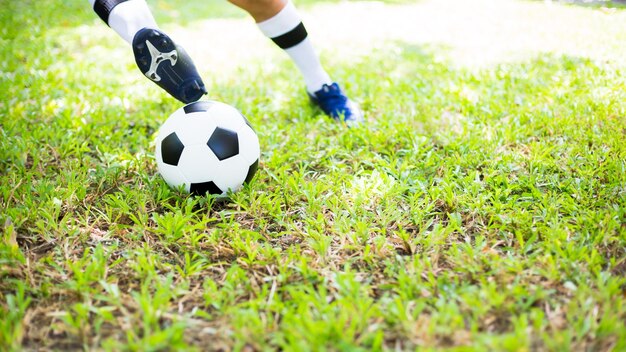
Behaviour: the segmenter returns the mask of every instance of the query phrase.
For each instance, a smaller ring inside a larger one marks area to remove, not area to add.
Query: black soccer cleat
[[[164,33],[157,29],[143,28],[135,34],[132,45],[136,63],[143,74],[153,81],[175,98],[185,103],[190,103],[198,100],[207,92],[194,64],[183,48],[177,45]]]

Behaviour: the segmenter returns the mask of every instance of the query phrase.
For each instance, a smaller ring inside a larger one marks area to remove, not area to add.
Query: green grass
[[[261,167],[253,183],[223,204],[207,198],[193,198],[169,189],[157,173],[152,144],[161,122],[180,105],[139,74],[127,46],[92,14],[84,0],[9,2],[1,12],[0,100],[0,350],[73,349],[134,350],[412,350],[416,349],[501,350],[625,350],[626,346],[626,84],[621,61],[558,51],[531,52],[526,59],[505,60],[477,67],[460,64],[451,45],[421,44],[392,38],[379,46],[361,46],[366,56],[343,58],[341,48],[321,51],[329,70],[363,106],[369,119],[366,128],[348,129],[332,123],[307,102],[298,74],[283,54],[264,41],[257,57],[232,57],[241,67],[197,56],[212,97],[239,107],[256,128],[262,147]],[[154,2],[156,15],[169,28],[191,34],[177,16],[188,14],[191,28],[212,25],[201,18],[226,16],[224,21],[254,31],[248,20],[226,5],[199,6],[201,2]],[[569,21],[590,19],[609,26],[611,38],[595,43],[607,27],[593,27],[588,39],[619,58],[615,43],[626,35],[618,22],[601,22],[624,13],[599,14],[596,10],[555,5],[549,10]],[[355,2],[304,6],[307,11],[359,5]],[[515,5],[534,15],[543,11],[543,4],[524,2]],[[422,5],[377,5],[393,12]],[[171,15],[166,6],[182,9]],[[227,49],[241,50],[231,42]]]

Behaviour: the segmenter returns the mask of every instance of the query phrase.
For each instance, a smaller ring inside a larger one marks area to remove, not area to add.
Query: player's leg
[[[349,124],[362,122],[362,113],[358,106],[349,99],[340,88],[338,84],[333,82],[322,66],[310,40],[299,13],[291,1],[287,0],[228,0],[233,4],[245,10],[253,17],[261,31],[289,55],[302,74],[309,95],[312,101],[321,107],[324,112],[335,119],[342,120]]]
[[[127,42],[132,46],[136,62],[142,73],[178,100],[187,103],[198,100],[206,91],[203,83],[191,59],[182,47],[178,46],[164,33],[160,31],[145,0],[89,0],[92,7],[101,19],[121,36]]]

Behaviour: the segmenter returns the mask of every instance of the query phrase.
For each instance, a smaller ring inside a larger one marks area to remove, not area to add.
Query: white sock
[[[324,84],[331,84],[332,81],[327,73],[323,68],[302,24],[301,18],[297,10],[291,1],[288,1],[284,8],[277,14],[271,18],[257,24],[262,33],[271,39],[288,54],[303,76],[307,90],[311,94],[321,89]]]
[[[136,33],[143,28],[147,28],[158,29],[156,22],[145,0],[129,0],[117,4],[111,11],[108,18],[108,25],[126,41],[131,44]],[[96,0],[89,0],[92,8]]]

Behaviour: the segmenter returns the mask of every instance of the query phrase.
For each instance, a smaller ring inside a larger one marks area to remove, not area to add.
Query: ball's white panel
[[[170,118],[183,118],[186,114],[184,110],[184,106],[175,111],[175,112],[170,115]]]
[[[246,125],[238,131],[239,151],[240,155],[250,164],[256,160],[260,158],[260,147],[258,137],[256,134],[249,126]]]
[[[213,182],[221,189],[225,192],[229,189],[236,191],[240,189],[247,175],[250,164],[243,158],[236,156],[219,162],[219,169],[213,174]]]
[[[217,158],[206,144],[197,144],[185,148],[179,161],[178,167],[188,182],[193,183],[199,183],[212,181],[212,176],[222,171],[219,168],[219,161]]]
[[[239,113],[239,111],[234,107],[228,104],[222,103],[224,102],[215,101],[211,101],[212,104],[209,110],[210,113],[214,115],[232,114]]]
[[[189,184],[184,176],[181,172],[178,167],[165,164],[161,162],[157,162],[159,172],[168,185],[173,188],[177,188],[182,185],[185,185],[184,189],[189,192]]]
[[[184,120],[185,116],[184,112],[182,108],[176,110],[173,114],[169,116],[160,128],[158,133],[156,142],[160,144],[161,140],[173,132],[177,132],[177,128],[182,125],[184,125]]]
[[[177,119],[175,128],[177,134],[182,142],[186,146],[196,144],[201,144],[206,143],[216,127],[215,121],[204,112],[187,114],[184,119]]]
[[[216,125],[223,128],[231,130],[236,132],[244,126],[247,126],[241,114],[238,110],[231,106],[221,103],[217,104],[214,104],[208,112],[215,121]]]

